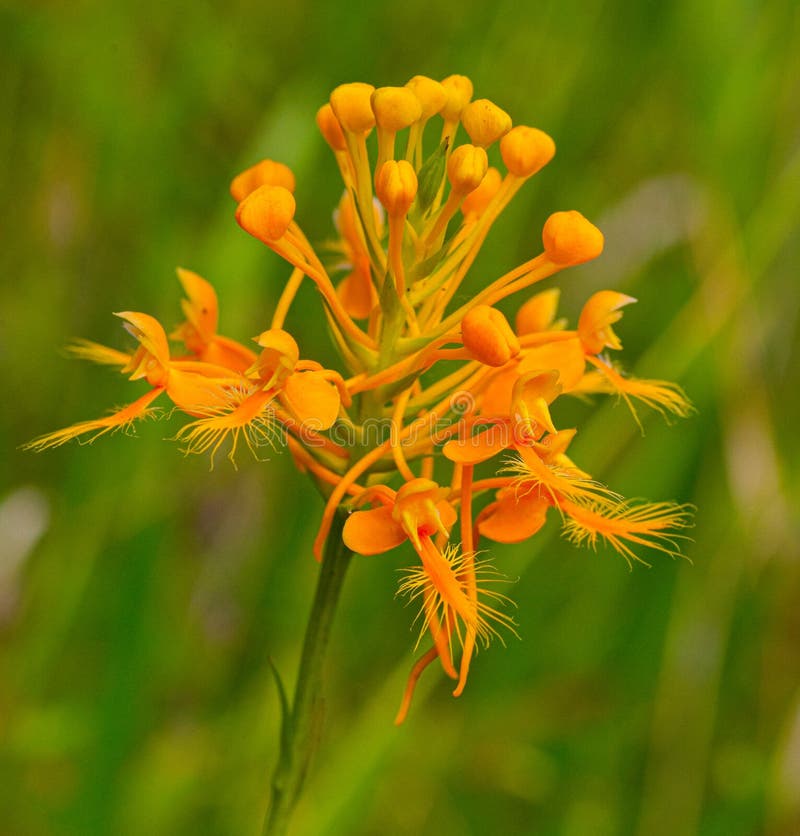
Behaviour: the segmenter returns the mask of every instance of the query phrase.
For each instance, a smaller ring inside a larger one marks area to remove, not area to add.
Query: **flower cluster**
[[[557,316],[558,290],[551,287],[525,299],[512,326],[496,305],[563,270],[601,255],[603,234],[577,211],[555,212],[543,226],[541,253],[485,284],[473,297],[456,296],[492,227],[518,190],[555,156],[554,141],[540,129],[512,123],[510,116],[488,99],[475,99],[468,78],[454,74],[440,82],[418,75],[402,87],[375,88],[362,82],[339,85],[318,112],[316,122],[338,165],[345,186],[335,217],[338,240],[319,255],[295,219],[294,175],[284,164],[264,159],[235,178],[231,185],[239,225],[293,266],[267,330],[255,338],[257,351],[218,333],[218,297],[209,282],[181,269],[184,321],[169,335],[155,318],[138,312],[117,313],[137,345],[127,353],[82,340],[70,346],[75,355],[114,367],[150,388],[135,402],[105,417],[80,423],[31,442],[34,450],[57,446],[75,437],[96,438],[152,413],[152,402],[163,394],[189,419],[176,434],[187,452],[214,454],[226,447],[232,459],[242,438],[255,455],[261,446],[286,443],[298,467],[309,474],[327,499],[314,549],[320,560],[337,508],[350,510],[342,535],[347,548],[362,555],[380,554],[409,541],[420,561],[401,582],[401,591],[420,604],[421,638],[429,636],[431,646],[413,667],[397,720],[403,721],[419,674],[435,659],[456,683],[454,695],[463,692],[474,650],[500,631],[515,628],[496,585],[500,577],[478,553],[479,540],[515,543],[535,535],[554,508],[573,543],[607,542],[631,561],[638,545],[676,554],[688,509],[671,503],[631,504],[584,472],[567,454],[577,430],[558,426],[554,404],[561,398],[608,392],[622,397],[635,413],[636,400],[666,414],[685,415],[691,407],[677,385],[628,376],[609,356],[622,347],[614,327],[633,298],[607,289],[588,298],[574,329]],[[297,341],[283,326],[302,281],[311,281],[319,292],[330,333],[341,359],[341,372],[301,357]],[[373,439],[365,427],[380,420],[391,430],[385,439]]]

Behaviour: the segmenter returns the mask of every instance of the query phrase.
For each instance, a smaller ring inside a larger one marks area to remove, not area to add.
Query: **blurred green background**
[[[798,329],[800,242],[800,16],[795,2],[565,0],[532,4],[408,0],[356,10],[334,2],[77,3],[4,4],[0,12],[1,204],[0,365],[4,387],[0,497],[0,835],[257,834],[277,749],[278,704],[267,659],[292,681],[316,572],[309,548],[322,503],[284,453],[261,465],[242,456],[239,470],[181,456],[163,423],[142,425],[136,439],[117,436],[36,456],[17,449],[28,438],[132,400],[132,388],[117,375],[65,359],[59,348],[77,334],[122,347],[127,342],[111,310],[148,310],[170,325],[179,319],[175,264],[194,269],[217,284],[224,332],[244,339],[265,327],[288,269],[235,225],[227,185],[233,174],[265,155],[293,165],[298,177],[298,218],[313,239],[325,238],[340,187],[334,164],[312,121],[330,88],[346,80],[399,85],[412,75],[464,73],[518,121],[547,129],[560,148],[554,162],[527,186],[489,240],[474,286],[538,252],[540,227],[551,210],[578,208],[604,228],[608,248],[601,260],[561,276],[563,310],[573,318],[590,292],[608,286],[640,298],[620,325],[629,369],[682,382],[699,412],[670,427],[652,418],[643,439],[623,405],[581,409],[577,461],[628,495],[693,502],[699,507],[688,562],[644,554],[653,566],[629,568],[612,552],[577,551],[559,539],[556,519],[528,545],[492,549],[497,566],[514,578],[521,637],[478,656],[465,695],[454,701],[440,672],[429,670],[405,728],[391,725],[412,656],[412,612],[393,597],[405,553],[356,560],[339,613],[327,677],[327,723],[294,834],[560,834],[564,836],[800,834],[800,550],[798,546]],[[290,319],[305,357],[332,358],[316,298],[308,291]]]

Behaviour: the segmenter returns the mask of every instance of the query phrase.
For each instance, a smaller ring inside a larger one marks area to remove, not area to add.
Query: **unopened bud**
[[[499,190],[502,183],[502,177],[497,168],[489,167],[480,185],[476,189],[466,196],[461,206],[461,211],[464,216],[482,214]]]
[[[378,127],[394,134],[418,121],[422,113],[422,108],[418,99],[411,90],[403,87],[383,87],[375,90],[371,96],[371,105]]]
[[[375,89],[373,85],[359,82],[354,82],[341,85],[334,89],[330,97],[330,104],[343,129],[358,134],[364,134],[370,131],[375,123],[375,117],[371,105],[371,96]]]
[[[448,160],[447,167],[448,178],[453,189],[458,194],[468,194],[478,188],[488,170],[488,158],[484,149],[473,145],[465,144],[455,149]]]
[[[544,224],[542,236],[545,251],[551,262],[560,265],[574,265],[594,259],[602,253],[604,244],[603,233],[576,210],[553,213]]]
[[[406,86],[417,98],[421,106],[421,119],[426,120],[440,112],[448,100],[448,94],[442,84],[428,77],[422,75],[418,75],[407,81]]]
[[[318,109],[316,120],[319,129],[324,139],[334,151],[342,151],[346,150],[346,142],[341,125],[329,102]]]
[[[479,361],[489,366],[498,367],[503,365],[519,353],[520,344],[504,315],[496,309],[486,305],[478,305],[467,313],[461,323],[461,334],[464,346]]]
[[[295,178],[293,172],[286,165],[269,159],[265,159],[237,175],[230,184],[230,192],[235,201],[240,202],[257,188],[264,185],[283,187],[291,192],[295,191]]]
[[[447,93],[447,99],[441,111],[441,115],[446,121],[453,122],[459,120],[464,109],[469,103],[473,94],[473,85],[470,79],[462,75],[450,75],[440,83]]]
[[[487,99],[480,99],[472,102],[465,107],[461,115],[461,122],[474,144],[487,147],[505,135],[512,127],[511,117],[499,107]]]
[[[280,239],[285,233],[293,219],[296,207],[294,196],[284,187],[264,185],[249,194],[238,206],[236,212],[236,220],[244,230],[266,243],[274,242]]]
[[[389,160],[382,165],[378,172],[375,182],[375,191],[378,198],[389,214],[393,216],[403,215],[407,213],[417,194],[418,184],[416,174],[412,165],[406,160]]]
[[[526,126],[518,126],[511,129],[502,139],[500,143],[500,149],[503,160],[509,172],[519,177],[527,178],[533,175],[546,165],[553,157],[555,153],[555,143],[549,135],[538,129]]]

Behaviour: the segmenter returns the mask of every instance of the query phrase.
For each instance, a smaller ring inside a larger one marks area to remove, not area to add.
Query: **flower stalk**
[[[282,721],[280,755],[271,780],[271,797],[262,832],[264,836],[282,836],[287,833],[293,811],[300,796],[310,763],[320,735],[323,721],[323,672],[334,618],[352,553],[340,537],[347,513],[341,508],[335,516],[332,530],[334,535],[328,540],[320,567],[314,599],[308,621],[292,704],[288,706],[282,685],[278,679],[284,710]]]

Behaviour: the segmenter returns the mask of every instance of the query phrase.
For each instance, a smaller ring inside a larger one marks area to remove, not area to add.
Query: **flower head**
[[[234,178],[231,188],[238,225],[284,260],[291,270],[274,311],[265,314],[253,347],[221,334],[218,297],[210,283],[190,270],[180,270],[183,320],[169,335],[155,317],[131,310],[118,314],[133,341],[125,351],[82,340],[70,347],[73,354],[114,368],[146,388],[136,401],[103,418],[84,421],[31,442],[38,450],[131,427],[163,393],[187,419],[175,435],[186,452],[213,455],[226,447],[232,459],[243,442],[257,458],[260,447],[287,445],[298,467],[309,474],[326,500],[314,550],[320,560],[338,510],[349,511],[341,536],[348,550],[374,556],[408,544],[416,557],[399,590],[420,605],[421,639],[429,635],[431,644],[412,669],[397,720],[405,717],[418,676],[436,658],[462,694],[475,650],[503,628],[513,630],[499,576],[479,551],[480,540],[515,543],[535,536],[555,509],[569,541],[594,547],[605,542],[632,562],[643,548],[677,555],[690,512],[684,505],[628,502],[581,468],[568,451],[578,429],[561,426],[564,399],[611,393],[623,398],[636,416],[636,402],[667,415],[686,415],[691,407],[678,385],[629,376],[606,355],[623,347],[615,328],[632,297],[610,289],[591,295],[573,328],[558,313],[558,288],[530,289],[565,269],[600,256],[604,234],[578,211],[554,212],[543,225],[541,250],[465,295],[462,287],[495,223],[520,189],[555,157],[555,143],[542,129],[517,124],[497,103],[473,96],[473,82],[459,74],[440,80],[417,75],[402,86],[377,87],[359,82],[340,84],[316,112],[316,123],[342,177],[343,194],[335,214],[335,238],[320,251],[301,227],[305,207],[295,199],[295,173],[277,160],[261,160]],[[332,369],[302,355],[303,336],[285,325],[302,282],[314,284],[338,359]],[[512,296],[522,304],[510,320],[501,310]]]

